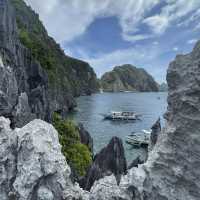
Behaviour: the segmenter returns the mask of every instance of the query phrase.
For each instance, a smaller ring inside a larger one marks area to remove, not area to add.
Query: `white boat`
[[[118,112],[114,111],[109,114],[104,115],[104,119],[113,120],[137,120],[139,117],[139,115],[138,115],[133,112],[120,112],[122,111]]]
[[[130,144],[131,145],[139,147],[144,146],[148,146],[150,142],[151,131],[146,130],[142,130],[142,132],[138,133],[133,133],[130,135],[126,137],[126,143]]]
[[[133,91],[122,91],[125,93],[131,93]]]
[[[103,89],[101,87],[99,91],[101,94],[104,93]]]

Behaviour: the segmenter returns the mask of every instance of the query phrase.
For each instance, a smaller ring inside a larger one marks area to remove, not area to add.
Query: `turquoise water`
[[[77,122],[81,122],[84,126],[90,133],[93,138],[94,142],[94,149],[95,153],[102,149],[106,145],[107,145],[110,139],[114,136],[120,137],[123,140],[125,149],[126,156],[129,163],[137,156],[144,153],[144,149],[134,149],[129,145],[125,143],[125,139],[127,135],[134,131],[140,131],[143,129],[149,130],[158,117],[162,117],[165,112],[167,108],[167,93],[104,93],[102,94],[95,94],[91,96],[84,96],[77,98],[78,111],[73,114],[73,119]],[[115,122],[104,120],[102,114],[108,113],[110,111],[133,111],[142,115],[141,120],[134,122]]]

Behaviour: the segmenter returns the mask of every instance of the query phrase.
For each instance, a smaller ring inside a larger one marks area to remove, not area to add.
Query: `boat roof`
[[[115,113],[119,114],[124,113],[131,113],[131,114],[135,112],[132,111],[111,111],[111,113]]]

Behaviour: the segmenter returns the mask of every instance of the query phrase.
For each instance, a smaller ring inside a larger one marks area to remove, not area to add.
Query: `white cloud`
[[[173,47],[173,51],[175,51],[175,52],[179,50],[179,48],[177,47]]]
[[[41,20],[43,21],[49,32],[52,36],[56,38],[59,42],[66,41],[70,41],[85,32],[89,25],[98,17],[110,16],[114,16],[118,17],[120,24],[122,28],[122,36],[127,40],[133,41],[132,34],[130,34],[136,31],[136,27],[141,19],[142,19],[145,12],[158,3],[159,0],[148,0],[148,2],[141,0],[136,3],[136,0],[123,0],[125,1],[117,0],[106,0],[102,1],[96,0],[70,0],[66,1],[62,0],[47,0],[43,1],[39,0],[25,0],[28,4],[32,6],[40,15]]]
[[[149,17],[145,19],[144,19],[143,23],[147,24],[152,30],[155,34],[162,34],[167,28],[169,24],[168,18],[165,16],[156,15],[154,16]]]
[[[194,11],[194,13],[185,20],[180,22],[178,25],[180,27],[186,27],[190,25],[190,23],[195,23],[197,25],[200,19],[200,9],[196,9],[198,10]]]
[[[152,36],[154,35],[142,34],[130,35],[124,34],[123,36],[124,40],[132,42],[143,40],[149,39],[154,37]]]
[[[188,39],[187,44],[194,44],[198,41],[195,37],[194,39],[189,40]]]
[[[105,71],[109,71],[115,66],[126,64],[132,64],[138,67],[152,66],[152,60],[156,58],[157,58],[161,51],[156,47],[158,46],[149,46],[145,48],[141,46],[136,45],[134,48],[120,49],[107,54],[99,54],[96,56],[92,58],[87,56],[89,54],[84,54],[86,55],[80,58],[90,63],[90,64],[95,70],[98,76],[101,76]]]
[[[58,42],[71,41],[85,32],[90,24],[97,18],[108,16],[116,16],[119,20],[120,25],[122,29],[122,35],[123,39],[131,42],[151,38],[156,34],[162,34],[169,27],[171,23],[184,17],[200,8],[200,0],[122,0],[106,0],[102,1],[96,0],[47,0],[43,1],[39,0],[24,0],[38,12],[50,35],[54,37]],[[151,9],[163,1],[167,3],[162,7],[161,12],[151,16]],[[152,33],[143,33],[140,29],[143,23],[144,23],[151,28]],[[198,12],[193,16],[193,18],[200,16]]]
[[[143,23],[147,24],[152,30],[155,34],[161,34],[165,32],[168,27],[174,23],[178,23],[177,26],[188,25],[200,16],[200,10],[199,12],[200,5],[200,1],[198,0],[166,0],[164,1],[168,4],[162,8],[160,13],[153,16],[151,16],[143,20]],[[181,22],[178,21],[182,20],[181,21]]]

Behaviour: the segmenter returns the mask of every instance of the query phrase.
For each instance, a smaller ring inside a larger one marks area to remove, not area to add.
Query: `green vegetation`
[[[32,56],[40,62],[41,66],[43,66],[47,71],[49,70],[53,70],[54,65],[55,67],[56,60],[53,55],[53,54],[50,49],[46,48],[46,47],[41,40],[40,40],[32,34],[28,33],[25,29],[20,29],[20,33],[19,36],[20,40],[24,46],[31,50]]]
[[[81,176],[85,175],[86,171],[92,160],[92,156],[91,153],[86,145],[80,143],[80,138],[79,134],[78,129],[72,121],[68,120],[62,120],[62,119],[59,114],[55,113],[54,112],[53,120],[53,124],[54,126],[57,130],[59,134],[59,140],[62,146],[62,151],[67,160],[71,166],[75,169],[77,173]]]
[[[27,6],[23,0],[10,0],[15,9],[16,13],[17,25],[19,32],[19,38],[22,44],[29,49],[33,57],[38,61],[39,61],[43,69],[47,72],[49,80],[50,88],[65,93],[70,93],[74,96],[79,96],[82,90],[91,89],[96,92],[99,86],[94,72],[91,67],[87,63],[70,57],[65,55],[64,51],[61,49],[60,45],[55,42],[53,38],[49,37],[47,32],[45,28],[39,18],[39,15],[34,12],[29,6]]]

